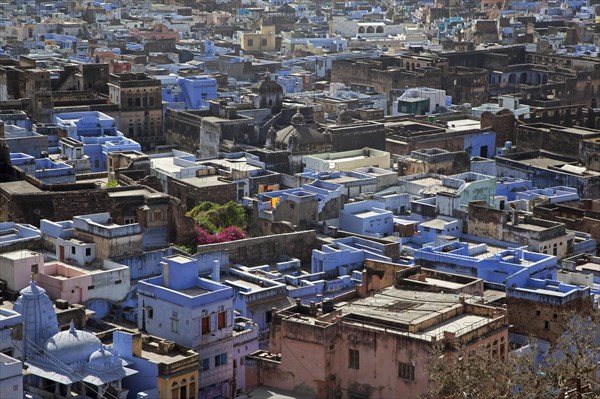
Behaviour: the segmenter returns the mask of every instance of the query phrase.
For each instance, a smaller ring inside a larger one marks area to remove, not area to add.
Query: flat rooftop
[[[186,168],[186,167],[174,164],[174,160],[178,157],[170,156],[164,157],[151,158],[151,164],[154,169],[159,169],[168,173],[172,173],[173,174],[180,171],[182,169]]]
[[[576,267],[576,270],[581,271],[593,271],[600,272],[600,264],[588,262],[588,263],[583,264]]]
[[[419,179],[411,180],[410,179],[409,183],[422,185],[423,186],[441,186],[442,184],[442,180],[441,178],[429,177]],[[400,185],[402,185],[402,181],[401,180]]]
[[[372,296],[360,299],[347,304],[340,308],[344,315],[351,314],[363,315],[368,317],[384,319],[406,324],[413,324],[419,322],[424,317],[428,318],[448,310],[458,304],[459,298],[458,294],[448,294],[400,290],[393,287],[390,287]]]
[[[512,162],[535,167],[546,169],[550,169],[550,167],[559,168],[564,165],[569,165],[572,163],[556,159],[541,154],[539,155],[534,155],[514,158],[509,156],[510,157],[498,157],[503,160],[506,159]],[[596,176],[600,175],[600,172],[595,171],[583,168],[585,170],[585,174],[582,176]],[[572,173],[567,170],[556,169],[557,172]]]
[[[237,277],[233,276],[229,277],[229,276],[223,280],[226,282],[233,283],[233,284],[247,288],[251,289],[252,291],[256,291],[261,290],[265,288],[269,288],[272,286],[264,287],[263,287],[259,285]]]
[[[191,297],[203,295],[211,292],[213,292],[206,289],[196,286],[193,287],[185,289],[181,289],[175,290],[178,292]]]
[[[0,189],[1,189],[12,195],[24,194],[37,193],[43,191],[29,183],[25,181],[16,181],[10,182],[0,183]]]
[[[353,212],[352,215],[362,218],[369,218],[379,216],[383,215],[381,213],[375,212],[371,210],[360,210],[362,211]]]
[[[136,196],[150,196],[156,193],[147,189],[135,189],[133,190],[113,191],[109,192],[109,197],[117,198],[121,197]]]
[[[208,176],[196,177],[192,177],[181,179],[179,180],[192,186],[200,188],[207,187],[211,187],[231,184],[231,182],[223,181],[221,176],[217,175],[206,175]]]
[[[521,227],[522,229],[526,229],[532,231],[541,232],[546,230],[550,228],[548,227],[546,227],[528,223],[518,223],[516,227]]]

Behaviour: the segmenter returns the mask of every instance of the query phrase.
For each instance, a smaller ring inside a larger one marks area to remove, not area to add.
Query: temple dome
[[[291,119],[291,120],[290,124],[293,126],[302,126],[306,125],[306,121],[304,116],[300,113],[299,109],[298,109]]]
[[[56,314],[52,302],[43,288],[37,286],[35,281],[31,281],[30,285],[22,289],[18,298],[15,302],[13,309],[22,315],[24,327],[23,333],[25,341],[29,341],[36,346],[43,346],[48,338],[59,332],[58,324]]]
[[[44,346],[44,350],[51,358],[55,358],[66,364],[80,363],[82,362],[87,363],[91,355],[101,347],[101,341],[93,334],[88,332],[75,329],[72,322],[71,327],[68,331],[62,331],[54,335],[47,340]]]
[[[89,359],[88,368],[95,370],[103,370],[121,366],[121,361],[114,351],[101,346],[101,347],[90,355]]]

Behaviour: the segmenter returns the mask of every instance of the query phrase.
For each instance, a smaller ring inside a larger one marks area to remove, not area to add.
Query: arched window
[[[362,26],[360,26],[358,30],[358,33],[365,33],[365,28]]]
[[[526,72],[522,72],[520,76],[520,84],[526,84],[527,82],[527,74]]]
[[[374,28],[373,26],[369,26],[368,28],[367,26],[367,33],[374,33]]]
[[[379,33],[383,33],[384,31],[384,30],[382,26],[378,26],[376,29],[376,32]]]

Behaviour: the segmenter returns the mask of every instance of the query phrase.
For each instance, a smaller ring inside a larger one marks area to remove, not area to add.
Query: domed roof
[[[295,143],[293,144],[301,146],[326,143],[326,139],[320,132],[305,125],[292,125],[278,131],[276,136],[275,145],[276,148],[282,148],[287,147],[291,138]]]
[[[89,359],[88,368],[95,370],[101,370],[121,366],[121,362],[115,351],[102,346],[90,355]]]
[[[87,332],[75,329],[73,322],[71,322],[71,326],[69,330],[60,332],[54,335],[47,340],[44,346],[44,350],[51,358],[55,358],[66,364],[70,364],[83,362],[87,363],[91,354],[101,348],[101,342],[94,334]]]
[[[283,94],[283,87],[278,83],[274,80],[272,80],[270,74],[266,73],[263,79],[254,86],[255,90],[260,94],[271,93],[278,93]]]
[[[290,124],[293,126],[302,126],[306,125],[306,121],[304,117],[300,112],[299,109],[298,109],[291,119],[291,120]]]

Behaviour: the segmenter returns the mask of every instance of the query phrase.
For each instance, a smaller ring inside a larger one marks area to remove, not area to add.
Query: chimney
[[[220,282],[220,261],[218,260],[214,260],[213,263],[213,269],[211,277],[213,281],[218,282]]]

